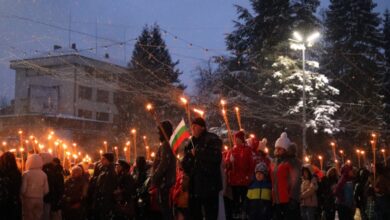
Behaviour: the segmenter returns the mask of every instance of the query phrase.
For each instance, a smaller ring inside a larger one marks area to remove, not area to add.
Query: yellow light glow
[[[222,106],[226,105],[226,101],[222,99],[221,99],[220,103]]]
[[[75,147],[77,146],[77,143],[74,143],[72,144],[74,148]]]
[[[19,135],[23,134],[23,132],[24,131],[20,130],[18,132]]]
[[[365,151],[363,151],[359,152],[363,155],[365,154]]]
[[[126,152],[127,151],[127,147],[126,146],[123,150]]]
[[[136,132],[136,129],[132,129],[131,132],[133,134],[137,133]]]
[[[194,108],[193,111],[198,114],[202,117],[203,117],[204,113],[204,111],[196,108]]]
[[[146,109],[149,111],[153,109],[152,103],[151,105],[150,103],[146,105]]]
[[[13,153],[14,152],[16,152],[16,149],[10,149],[9,151]],[[23,148],[23,150],[24,150],[24,149]]]
[[[130,141],[127,141],[126,144],[126,146],[129,146],[130,145]]]
[[[345,152],[342,150],[339,151],[341,155],[342,154]]]
[[[19,150],[20,152],[24,152],[24,148],[22,146]]]
[[[381,149],[381,152],[384,153],[385,153],[385,149]]]
[[[147,137],[145,136],[143,136],[144,141]]]
[[[151,156],[153,159],[156,155],[155,154],[155,152],[151,152]]]
[[[336,145],[334,144],[336,143],[332,142],[330,143],[332,147]]]
[[[180,101],[184,104],[187,104],[188,102],[186,98],[182,97],[180,97]]]
[[[67,149],[67,146],[68,145],[64,144],[61,146],[65,149]]]
[[[305,162],[309,162],[309,157],[307,156],[305,156]]]
[[[251,138],[255,138],[255,135],[254,134],[250,134],[249,137]]]
[[[324,158],[320,155],[319,157],[318,155],[318,159],[321,160]]]
[[[51,155],[52,153],[53,152],[51,148],[49,148],[48,151]]]
[[[6,146],[7,144],[6,140],[5,142],[4,140],[2,143],[3,146]]]

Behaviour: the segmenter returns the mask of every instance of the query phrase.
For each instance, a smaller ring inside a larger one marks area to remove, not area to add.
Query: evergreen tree
[[[179,61],[173,62],[164,40],[162,38],[160,29],[158,25],[154,25],[150,27],[145,26],[142,31],[135,44],[132,56],[129,65],[129,74],[122,76],[120,82],[124,91],[118,98],[118,102],[120,113],[120,130],[127,131],[132,127],[141,127],[148,131],[156,131],[154,122],[145,110],[145,103],[149,102],[153,103],[156,110],[162,118],[167,118],[171,119],[175,122],[180,112],[177,103],[178,97],[182,94],[185,87],[180,82],[179,77],[181,73],[177,67]]]
[[[385,65],[386,70],[385,71],[384,81],[383,85],[383,89],[385,108],[385,115],[384,119],[386,123],[385,129],[390,129],[390,13],[388,9],[386,9],[384,13],[383,26],[384,49]]]
[[[376,5],[370,0],[331,0],[329,8],[326,14],[325,25],[326,29],[325,38],[325,52],[322,56],[323,60],[322,72],[332,79],[333,85],[341,91],[337,101],[345,103],[337,115],[342,121],[342,128],[356,133],[366,132],[380,128],[382,117],[382,111],[381,98],[379,95],[383,71],[382,67],[378,61],[381,56],[380,50],[381,46],[381,35],[379,29],[380,20],[377,13],[372,12]]]

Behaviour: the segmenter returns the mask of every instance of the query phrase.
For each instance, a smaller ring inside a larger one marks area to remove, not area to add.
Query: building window
[[[99,90],[98,88],[97,93],[97,100],[95,101],[100,102],[108,103],[109,101],[109,92],[104,90]]]
[[[90,119],[92,118],[92,111],[80,109],[78,109],[78,117]]]
[[[96,115],[96,120],[105,121],[109,121],[109,113],[101,112],[97,112]]]
[[[92,88],[83,86],[79,86],[79,98],[88,100],[92,100]]]

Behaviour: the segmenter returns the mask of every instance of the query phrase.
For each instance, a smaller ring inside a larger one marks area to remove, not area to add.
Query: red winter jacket
[[[238,146],[236,145],[226,154],[225,161],[227,169],[228,183],[231,186],[245,186],[249,185],[252,180],[253,174],[253,164],[252,153],[250,148],[244,145]]]
[[[288,161],[289,160],[282,160],[273,165],[271,173],[272,187],[272,192],[273,200],[274,204],[284,204],[289,202],[290,200],[291,189],[290,180],[290,173],[293,169],[291,165]]]

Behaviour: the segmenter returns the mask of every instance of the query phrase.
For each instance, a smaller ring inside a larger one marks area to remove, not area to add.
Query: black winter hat
[[[118,160],[116,164],[121,166],[123,169],[123,170],[127,171],[130,170],[130,165],[124,160]]]
[[[164,121],[160,123],[160,125],[159,130],[161,126],[162,129],[164,129],[165,133],[166,134],[168,138],[172,135],[173,131],[173,127],[170,121],[166,120],[168,121]]]
[[[112,153],[105,153],[101,156],[107,159],[110,163],[113,163],[114,161],[114,154]]]
[[[192,120],[192,124],[196,124],[202,127],[206,128],[206,123],[204,119],[200,117],[198,117]]]

